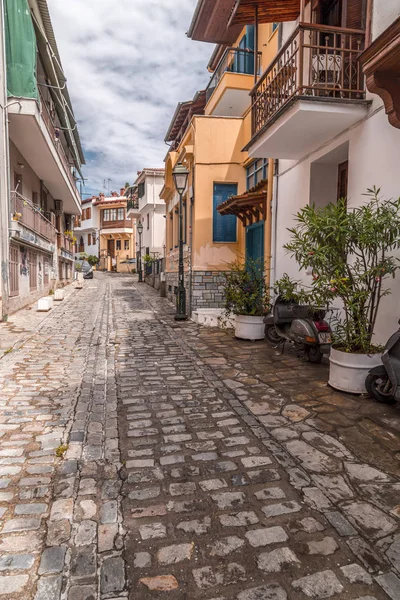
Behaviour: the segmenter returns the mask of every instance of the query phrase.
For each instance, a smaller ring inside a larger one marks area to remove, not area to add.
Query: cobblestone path
[[[230,600],[301,600],[326,598],[356,600],[400,600],[399,474],[395,456],[385,470],[355,453],[332,432],[322,431],[319,419],[319,389],[310,390],[310,396],[289,404],[282,390],[275,389],[273,371],[266,381],[258,361],[265,346],[234,341],[229,333],[203,329],[192,323],[175,324],[170,305],[146,285],[134,285],[131,277],[99,275],[70,297],[20,349],[0,360],[0,598],[27,600],[179,599]],[[295,385],[289,370],[288,387]],[[294,359],[281,358],[285,365]]]

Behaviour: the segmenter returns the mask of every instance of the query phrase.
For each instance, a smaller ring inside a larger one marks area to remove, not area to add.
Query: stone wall
[[[223,274],[219,271],[194,271],[192,285],[192,311],[202,308],[223,308],[224,304],[224,285]],[[176,289],[178,285],[178,272],[166,272],[166,293],[169,300],[174,303],[176,302]],[[187,304],[189,307],[189,280],[188,273],[185,271],[185,284],[187,292]]]

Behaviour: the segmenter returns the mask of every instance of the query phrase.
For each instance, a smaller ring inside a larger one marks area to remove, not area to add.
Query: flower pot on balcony
[[[240,339],[251,340],[249,341],[261,340],[265,338],[265,333],[264,316],[237,315],[235,323],[235,337]]]
[[[366,394],[365,381],[368,374],[371,369],[381,364],[381,354],[371,354],[371,355],[347,353],[331,348],[330,362],[329,385],[335,389],[345,392],[356,394]]]

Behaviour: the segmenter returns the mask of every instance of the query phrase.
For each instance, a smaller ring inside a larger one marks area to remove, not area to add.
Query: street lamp
[[[177,304],[175,320],[187,320],[186,307],[186,293],[184,279],[183,248],[183,195],[186,189],[189,175],[189,171],[182,163],[178,163],[173,170],[173,176],[175,187],[179,195],[179,256],[178,279],[178,287]]]
[[[138,273],[139,277],[138,282],[143,282],[142,273],[142,262],[141,249],[142,245],[141,242],[141,238],[143,231],[143,225],[140,220],[137,224],[137,231],[139,235],[139,256],[138,269]]]

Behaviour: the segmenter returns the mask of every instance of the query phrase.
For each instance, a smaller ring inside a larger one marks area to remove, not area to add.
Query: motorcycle
[[[389,339],[386,344],[382,356],[382,365],[371,369],[367,376],[365,384],[368,394],[378,402],[382,403],[393,404],[396,400],[400,400],[400,327]]]
[[[279,295],[275,302],[272,314],[268,315],[265,320],[266,326],[265,334],[268,340],[275,344],[285,344],[286,341],[293,343],[296,347],[304,352],[306,359],[313,363],[321,363],[324,354],[329,354],[332,340],[331,337],[331,329],[328,323],[324,319],[326,315],[326,311],[320,308],[316,308],[306,305],[300,305],[292,301],[286,301]]]

